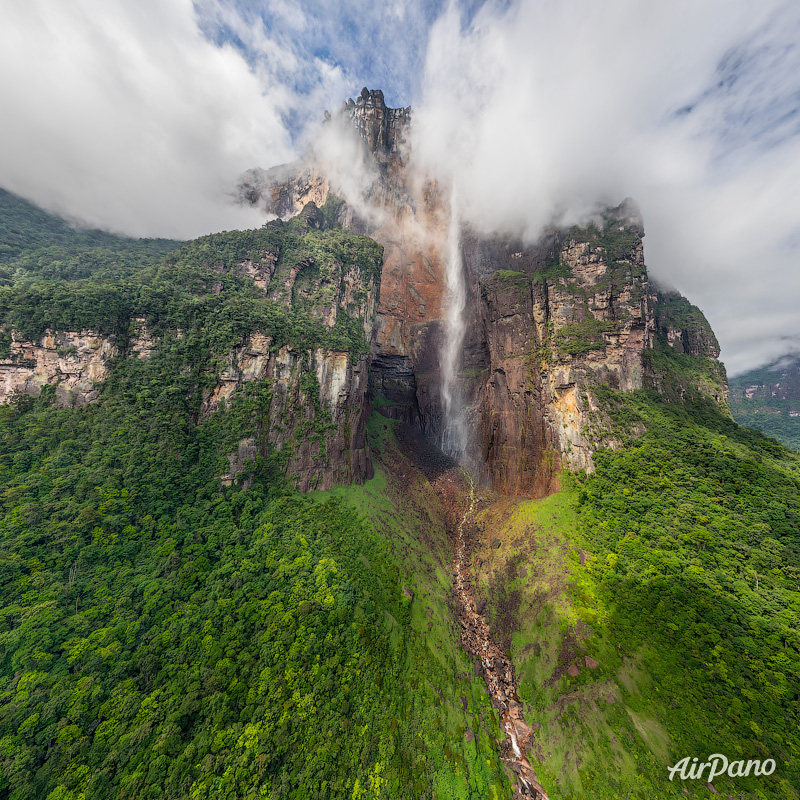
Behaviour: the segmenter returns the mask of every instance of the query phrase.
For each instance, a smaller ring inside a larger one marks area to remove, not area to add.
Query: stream
[[[469,474],[464,472],[469,484],[469,506],[461,518],[456,533],[455,556],[453,564],[454,590],[460,616],[462,644],[472,657],[480,661],[488,690],[493,704],[500,716],[500,725],[507,735],[501,746],[503,760],[517,776],[516,798],[530,798],[549,800],[525,755],[525,745],[533,734],[522,718],[522,707],[517,694],[513,665],[503,652],[492,641],[489,627],[484,617],[478,613],[473,590],[473,583],[469,568],[469,552],[465,539],[465,527],[468,520],[474,513],[476,500],[473,480]]]

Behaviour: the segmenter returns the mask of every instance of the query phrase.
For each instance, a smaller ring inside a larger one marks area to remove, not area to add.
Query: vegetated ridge
[[[758,429],[767,435],[775,438],[795,450],[800,450],[800,358],[794,354],[773,363],[737,376],[730,381],[731,394],[730,405],[734,417],[741,425]]]

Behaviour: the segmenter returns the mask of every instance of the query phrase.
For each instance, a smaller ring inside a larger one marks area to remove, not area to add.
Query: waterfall
[[[460,461],[464,458],[466,450],[466,426],[462,396],[458,380],[458,375],[465,332],[465,315],[466,295],[461,246],[461,231],[455,184],[452,190],[450,204],[450,220],[448,232],[446,272],[447,304],[444,322],[444,335],[441,354],[441,391],[443,407],[442,448],[444,452]]]

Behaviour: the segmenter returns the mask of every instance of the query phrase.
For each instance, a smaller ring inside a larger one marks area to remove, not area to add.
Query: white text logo
[[[703,779],[711,783],[715,777],[726,774],[732,778],[749,776],[751,773],[756,776],[769,776],[776,770],[776,763],[773,759],[759,760],[738,760],[729,762],[726,756],[717,753],[709,756],[707,762],[700,762],[697,757],[691,758],[687,756],[668,769],[671,782],[677,774],[682,780],[691,779]]]

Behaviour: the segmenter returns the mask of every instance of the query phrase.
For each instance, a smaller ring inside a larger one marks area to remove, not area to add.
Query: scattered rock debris
[[[461,630],[462,645],[476,660],[475,670],[477,676],[479,666],[485,680],[493,705],[499,711],[501,727],[506,733],[506,738],[500,746],[503,759],[517,777],[517,785],[514,797],[547,800],[547,796],[524,752],[531,742],[534,732],[523,720],[523,707],[518,698],[513,664],[501,649],[492,641],[489,627],[485,619],[478,611],[474,597],[472,578],[468,568],[468,538],[463,534],[467,521],[474,512],[475,502],[473,481],[467,476],[470,486],[468,507],[459,522],[456,532],[456,551],[453,567],[454,591]],[[495,539],[497,547],[502,543]]]

